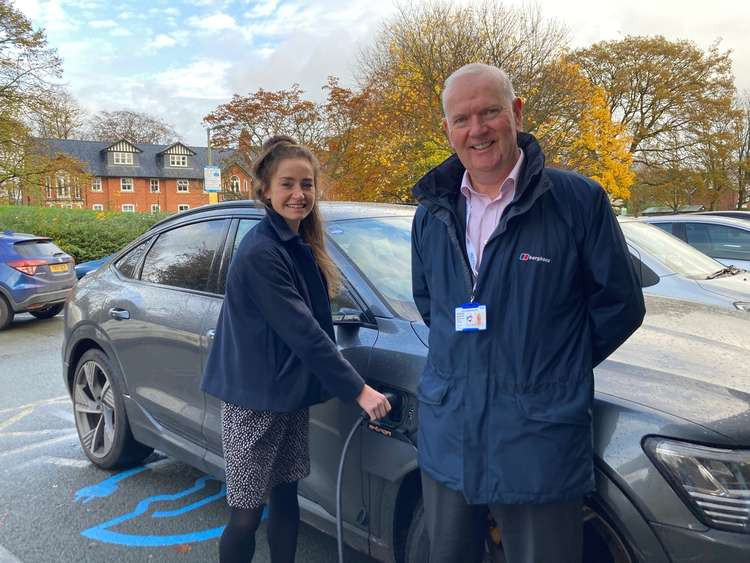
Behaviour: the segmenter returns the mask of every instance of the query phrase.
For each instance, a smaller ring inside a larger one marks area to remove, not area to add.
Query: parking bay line
[[[68,441],[75,437],[78,434],[74,431],[57,438],[55,438],[32,444],[0,453],[0,458],[28,451],[49,445],[66,441]]]
[[[59,403],[65,401],[70,401],[70,397],[67,395],[63,395],[65,396],[61,396],[49,399],[42,400],[24,405],[19,406],[0,409],[0,414],[6,413],[29,408],[34,408],[38,406],[42,406],[48,404]]]

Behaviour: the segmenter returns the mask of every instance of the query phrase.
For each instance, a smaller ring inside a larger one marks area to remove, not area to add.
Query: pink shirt
[[[519,149],[519,156],[515,165],[508,176],[502,183],[498,195],[493,199],[474,190],[472,186],[468,171],[464,173],[460,189],[467,203],[466,247],[469,260],[476,276],[478,272],[485,245],[496,228],[504,210],[513,199],[518,178],[524,158],[523,150]]]

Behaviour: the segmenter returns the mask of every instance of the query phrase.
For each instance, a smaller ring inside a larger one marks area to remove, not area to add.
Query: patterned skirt
[[[309,410],[306,408],[291,412],[257,411],[222,402],[222,440],[225,464],[227,501],[231,508],[259,508],[265,501],[272,488],[279,484],[298,481],[310,474],[309,441]]]

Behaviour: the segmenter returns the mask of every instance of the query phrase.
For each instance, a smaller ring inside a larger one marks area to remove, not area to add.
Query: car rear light
[[[20,260],[15,260],[7,262],[9,266],[23,273],[31,276],[35,275],[39,266],[47,265],[47,261],[43,259],[22,259]]]

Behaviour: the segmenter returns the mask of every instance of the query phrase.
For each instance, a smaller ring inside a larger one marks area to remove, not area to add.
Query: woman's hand
[[[367,414],[371,420],[376,420],[382,418],[391,410],[391,406],[386,397],[381,393],[366,384],[356,399],[357,403]]]

